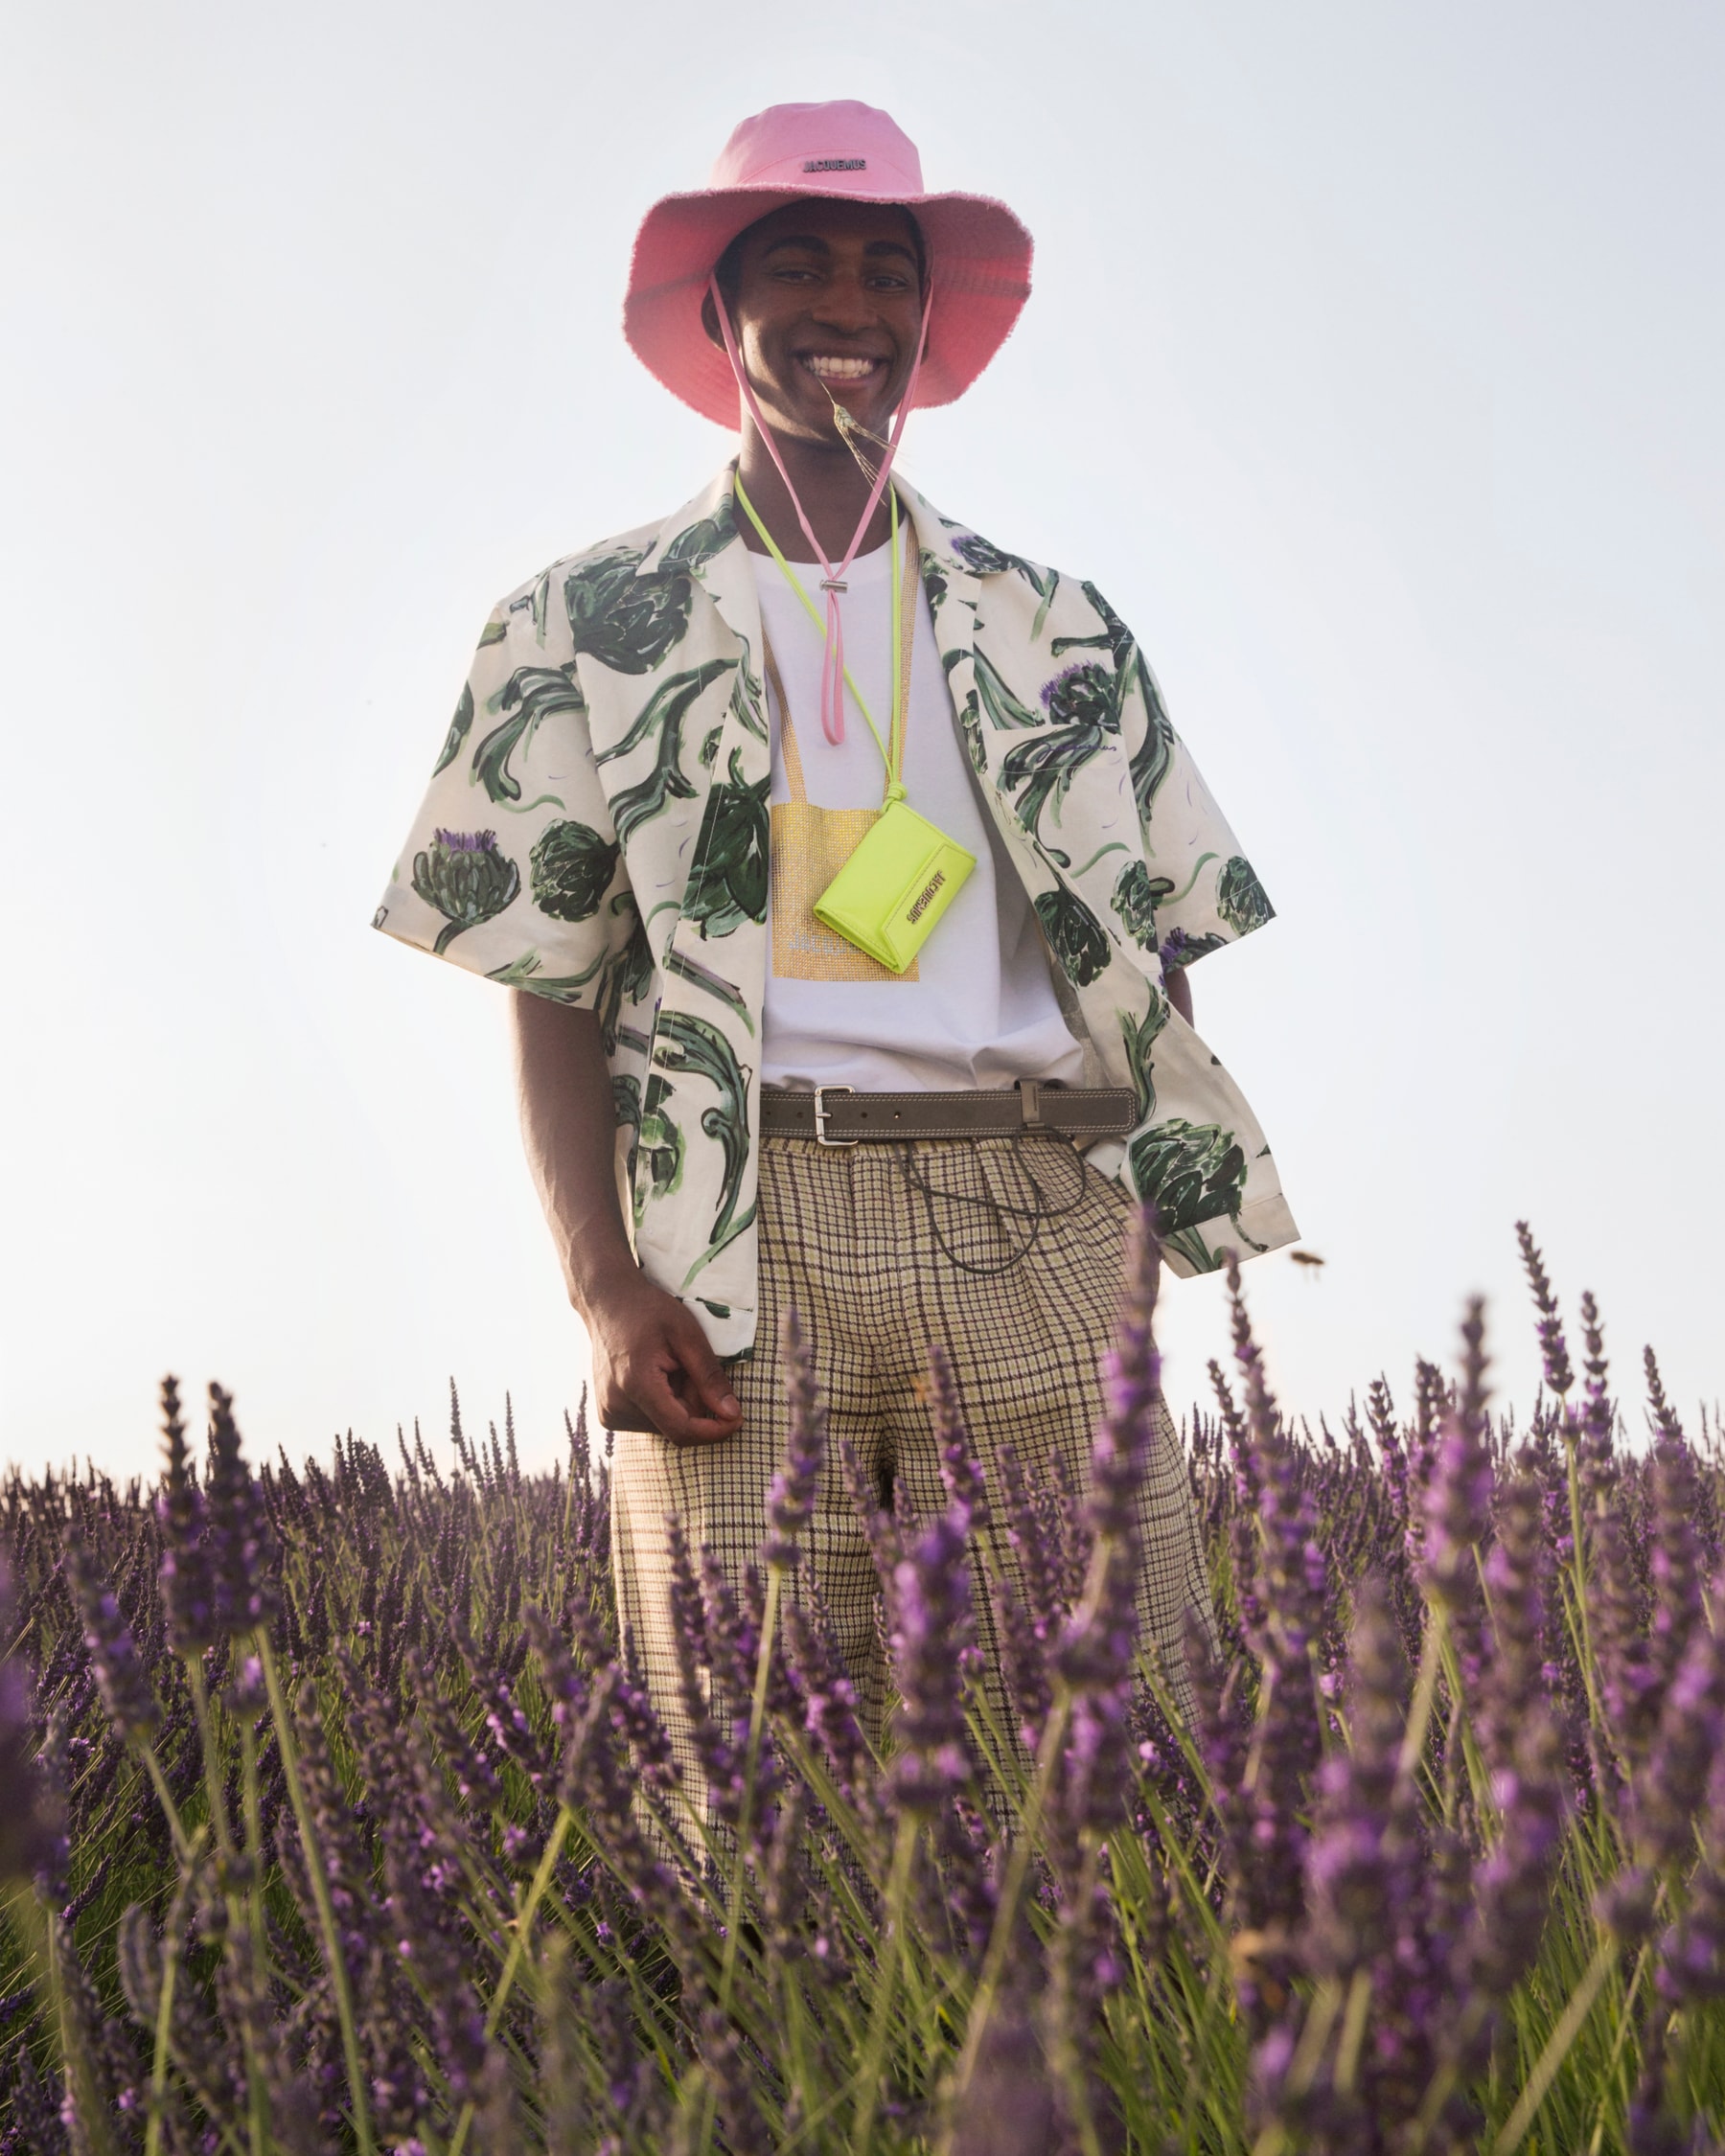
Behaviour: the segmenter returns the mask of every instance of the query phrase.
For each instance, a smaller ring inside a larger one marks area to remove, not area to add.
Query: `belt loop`
[[[1032,1131],[1046,1131],[1047,1127],[1040,1115],[1040,1094],[1041,1087],[1039,1082],[1021,1079],[1018,1083],[1024,1128]]]

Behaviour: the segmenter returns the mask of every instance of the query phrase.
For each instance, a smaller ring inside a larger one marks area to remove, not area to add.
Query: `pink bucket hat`
[[[886,112],[853,101],[772,106],[740,124],[716,161],[707,189],[664,196],[649,210],[637,233],[623,317],[628,341],[650,371],[683,402],[728,429],[739,424],[739,388],[724,351],[708,339],[700,318],[709,277],[724,249],[749,223],[796,199],[818,196],[902,205],[915,215],[923,234],[932,284],[939,291],[914,401],[921,408],[952,402],[976,379],[1010,333],[1029,292],[1032,241],[1022,222],[1000,201],[965,193],[925,193],[917,149]]]

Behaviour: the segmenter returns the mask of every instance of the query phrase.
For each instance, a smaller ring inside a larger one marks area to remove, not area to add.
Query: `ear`
[[[702,326],[710,342],[717,346],[723,347],[723,341],[710,287],[702,296],[701,314]]]

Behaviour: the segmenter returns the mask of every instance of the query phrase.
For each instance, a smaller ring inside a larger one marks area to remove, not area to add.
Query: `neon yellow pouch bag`
[[[896,975],[905,973],[976,866],[976,858],[900,799],[881,812],[844,865],[814,905],[815,918]]]

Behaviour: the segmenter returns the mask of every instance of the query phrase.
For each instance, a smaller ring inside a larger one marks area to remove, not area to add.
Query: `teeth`
[[[820,378],[839,380],[860,380],[872,372],[876,362],[868,358],[842,356],[815,356],[805,358],[803,364]]]

